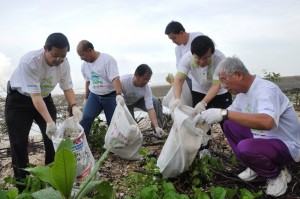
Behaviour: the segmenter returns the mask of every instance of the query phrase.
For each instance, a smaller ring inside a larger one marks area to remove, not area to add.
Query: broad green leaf
[[[226,189],[222,187],[216,187],[212,186],[211,188],[210,186],[211,195],[213,199],[224,199],[226,195]]]
[[[24,169],[40,179],[41,180],[48,183],[55,188],[56,188],[56,186],[53,180],[51,173],[51,168],[48,166],[39,166],[35,167],[29,168]]]
[[[7,191],[6,195],[8,199],[15,199],[18,195],[18,189],[15,187],[13,187],[13,188],[8,191]]]
[[[55,190],[51,187],[46,189],[45,189],[35,192],[31,194],[33,198],[38,199],[64,199],[59,192]]]
[[[75,154],[69,149],[64,148],[59,151],[55,154],[55,158],[54,163],[51,169],[51,172],[53,180],[56,185],[56,189],[65,197],[68,198],[70,197],[75,177],[76,168],[76,164],[77,160]]]
[[[158,189],[156,185],[151,185],[151,186],[143,188],[141,191],[141,195],[143,199],[159,199],[159,197],[157,193],[158,191]]]
[[[71,139],[69,138],[65,139],[63,139],[60,143],[57,149],[56,153],[60,151],[60,150],[65,148],[69,149],[73,149],[72,148],[74,145]]]
[[[200,189],[198,188],[193,188],[195,193],[194,194],[194,199],[210,199],[209,195]]]
[[[16,199],[32,199],[31,193],[22,193],[15,198]]]
[[[231,199],[232,198],[234,198],[236,196],[239,189],[236,185],[235,188],[231,189],[232,188],[225,188],[227,193],[226,194],[227,197]]]
[[[88,184],[82,192],[76,197],[81,198],[82,198],[86,195],[92,192],[93,191],[97,190],[97,194],[94,196],[95,198],[104,199],[113,199],[114,195],[113,187],[111,186],[109,182],[103,181],[93,181],[89,183]]]
[[[0,192],[0,198],[3,199],[7,199],[6,191],[5,191],[1,189]]]

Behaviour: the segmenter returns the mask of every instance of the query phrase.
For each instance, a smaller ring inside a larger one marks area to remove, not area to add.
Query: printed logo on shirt
[[[93,84],[103,84],[103,82],[100,78],[98,74],[94,72],[91,72],[90,76],[90,80],[92,83]]]
[[[51,75],[50,77],[46,77],[42,79],[41,84],[41,93],[42,97],[44,97],[48,96],[51,91],[52,91],[55,86],[53,85],[52,80],[53,77]]]

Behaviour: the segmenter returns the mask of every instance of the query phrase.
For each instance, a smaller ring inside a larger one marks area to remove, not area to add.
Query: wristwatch
[[[228,110],[226,109],[221,109],[221,113],[223,121],[224,120],[226,120],[228,116]]]

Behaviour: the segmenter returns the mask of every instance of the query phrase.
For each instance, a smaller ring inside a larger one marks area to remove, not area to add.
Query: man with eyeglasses
[[[209,108],[227,108],[232,102],[232,97],[230,93],[222,86],[216,71],[218,65],[225,57],[223,53],[215,48],[213,41],[207,36],[202,35],[197,37],[192,41],[191,46],[191,51],[183,56],[179,64],[178,71],[175,77],[173,85],[175,99],[171,105],[170,103],[171,110],[174,110],[176,107],[181,105],[181,101],[180,99],[184,80],[190,71],[192,75],[192,96],[193,106],[198,114],[199,113]],[[208,131],[208,135],[212,132]],[[206,148],[210,148],[207,145]]]
[[[166,133],[163,130],[164,121],[162,109],[162,105],[160,101],[157,97],[153,96],[150,86],[148,84],[152,76],[152,71],[150,67],[146,64],[140,64],[136,69],[134,74],[129,74],[121,76],[122,92],[123,96],[119,95],[115,98],[122,105],[126,104],[131,114],[134,119],[134,108],[139,108],[144,111],[147,111],[151,122],[156,134],[156,136],[161,137]]]
[[[268,179],[266,194],[276,197],[284,194],[287,189],[287,185],[291,180],[292,177],[288,171],[286,166],[293,164],[300,161],[300,126],[297,115],[292,104],[284,93],[280,89],[277,85],[272,82],[250,74],[242,61],[236,57],[228,57],[220,63],[217,73],[225,88],[237,96],[234,101],[227,109],[212,108],[202,112],[195,117],[195,123],[206,121],[210,124],[217,122],[224,121],[223,131],[233,151],[239,162],[248,168],[237,176],[244,181],[250,181],[259,176]]]
[[[108,124],[109,126],[116,107],[116,95],[121,94],[122,90],[122,86],[120,80],[118,68],[116,60],[110,55],[105,53],[101,53],[95,50],[93,44],[86,40],[81,40],[77,46],[77,52],[80,58],[84,61],[81,67],[81,71],[86,83],[85,84],[85,93],[83,106],[84,106],[83,116],[80,122],[82,126],[87,137],[89,136],[90,131],[92,124],[96,118],[103,110]]]
[[[203,35],[201,32],[186,32],[185,29],[182,24],[176,21],[172,21],[166,26],[165,33],[171,41],[177,45],[175,48],[176,64],[176,69],[178,69],[179,63],[181,59],[184,55],[190,51],[191,45],[192,42],[194,38],[198,36]],[[188,74],[187,78],[186,76],[186,81],[191,91],[192,90],[191,75],[192,74]]]
[[[27,53],[22,57],[18,66],[14,71],[8,83],[7,91],[7,95],[5,107],[5,118],[9,135],[12,158],[12,164],[15,178],[18,180],[26,177],[27,173],[23,169],[27,167],[29,162],[27,149],[28,143],[28,138],[33,121],[35,121],[40,128],[44,142],[45,150],[45,165],[53,162],[55,153],[51,137],[56,133],[56,126],[55,124],[57,111],[52,98],[51,93],[57,84],[59,84],[64,93],[65,97],[72,109],[72,113],[77,121],[81,120],[82,114],[76,104],[72,83],[70,71],[70,66],[66,57],[67,53],[70,49],[69,43],[67,37],[61,33],[51,33],[47,39],[44,48]],[[21,190],[25,187],[19,187]]]

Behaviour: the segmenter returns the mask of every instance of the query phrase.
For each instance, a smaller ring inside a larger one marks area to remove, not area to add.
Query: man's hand
[[[169,107],[170,108],[173,113],[176,108],[181,106],[181,100],[179,99],[175,99],[175,100],[170,102]]]
[[[56,126],[54,122],[49,122],[51,123],[47,123],[46,132],[46,136],[47,134],[48,138],[52,140],[52,135],[53,137],[56,133]]]
[[[75,105],[72,107],[72,113],[75,121],[77,122],[81,121],[82,117],[82,113],[78,107],[79,106]]]
[[[223,119],[221,112],[222,109],[216,108],[211,108],[207,110],[202,112],[201,114],[201,118],[207,122],[209,124],[217,123],[222,121]]]
[[[157,136],[160,137],[164,136],[165,134],[164,130],[159,127],[156,127],[155,130]]]
[[[201,102],[197,103],[197,104],[194,109],[196,109],[194,110],[198,113],[197,114],[202,112],[203,111],[207,110],[206,109],[206,107],[204,103],[202,102]]]
[[[121,106],[124,106],[125,102],[125,101],[122,95],[118,95],[116,96],[116,100],[119,104],[120,103]]]

